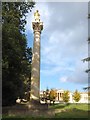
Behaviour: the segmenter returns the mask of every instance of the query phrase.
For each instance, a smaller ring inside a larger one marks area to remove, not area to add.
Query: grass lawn
[[[58,111],[55,113],[55,118],[88,118],[89,117],[88,114],[90,110],[90,103],[89,105],[87,104],[66,104],[68,105],[62,104],[55,104],[57,105],[50,106],[50,108],[56,110],[54,111]]]
[[[35,118],[35,116],[33,117],[30,115],[28,115],[24,116],[26,115],[14,116],[3,115],[3,119],[1,120],[6,120],[8,117],[8,120],[13,120],[17,119],[20,120],[18,119],[25,120],[51,120],[53,117],[53,120],[56,118],[57,119],[58,118],[60,120],[61,117],[61,120],[64,118],[70,119],[71,118],[79,118],[79,119],[82,118],[80,119],[86,118],[86,120],[89,116],[88,117],[88,112],[90,112],[90,103],[89,105],[87,104],[66,104],[68,105],[62,104],[57,104],[49,106],[48,110],[50,110],[54,112],[55,113],[53,116],[51,111],[51,116],[50,117],[45,114],[46,116],[43,117],[43,115],[39,116]],[[72,120],[74,119],[71,119]]]
[[[71,109],[75,108],[80,110],[89,111],[90,111],[90,104],[56,104],[49,106],[49,108],[56,109]]]

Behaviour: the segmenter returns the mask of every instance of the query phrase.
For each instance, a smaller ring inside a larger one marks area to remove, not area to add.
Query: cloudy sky
[[[81,91],[83,91],[83,87],[87,86],[88,81],[88,77],[87,73],[83,72],[88,68],[87,63],[82,63],[82,59],[88,56],[88,47],[87,43],[88,35],[88,22],[87,18],[88,12],[88,3],[79,2],[75,3],[69,2],[57,2],[51,3],[53,2],[42,3],[38,2],[40,3],[36,3],[35,7],[32,11],[32,12],[27,15],[27,19],[26,32],[28,43],[28,47],[33,46],[33,37],[32,22],[34,19],[34,15],[33,17],[34,12],[38,9],[40,13],[41,20],[44,24],[44,28],[41,35],[41,58],[40,83],[40,89],[43,90],[47,88],[55,88],[73,91],[77,89]]]

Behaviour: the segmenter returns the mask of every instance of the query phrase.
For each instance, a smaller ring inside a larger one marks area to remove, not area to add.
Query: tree
[[[86,62],[84,61],[89,62],[90,60],[90,55],[89,51],[90,45],[90,36],[89,36],[88,37],[88,51],[89,55],[88,53],[89,56],[87,58],[83,59],[83,62]],[[88,27],[90,23],[89,19],[90,21],[90,13],[88,13]],[[90,72],[90,68],[86,70],[87,73]],[[88,9],[90,10],[90,2],[88,5]],[[88,29],[90,32],[89,28],[90,29],[89,27]],[[88,32],[88,36],[89,34]]]
[[[90,91],[90,86],[86,87],[85,87],[82,89]]]
[[[48,88],[47,88],[45,92],[44,93],[44,97],[46,105],[47,103],[47,102],[49,99],[49,94],[50,92]]]
[[[88,79],[90,79],[90,32],[89,34],[90,30],[90,27],[89,29],[90,23],[90,13],[88,13],[88,32],[89,30],[88,35],[89,35],[88,38],[88,57],[83,59],[82,61],[84,62],[88,62],[88,69],[85,70],[86,73],[88,73]],[[90,1],[88,4],[88,12],[90,9]],[[89,86],[90,88],[90,85]],[[88,87],[87,88],[88,90]]]
[[[67,103],[69,102],[69,98],[70,98],[68,89],[66,92],[65,90],[62,96],[64,102]]]
[[[27,2],[29,3],[23,2],[2,2],[2,104],[5,105],[11,105],[15,104],[15,100],[16,100],[18,96],[23,97],[25,84],[24,83],[25,79],[29,77],[30,77],[28,72],[31,68],[30,67],[30,61],[28,60],[27,53],[28,53],[27,48],[27,42],[26,37],[24,33],[25,32],[26,18],[26,13],[28,13],[30,9],[30,12],[35,3],[33,2]]]
[[[52,100],[53,102],[54,105],[55,99],[57,97],[57,93],[56,90],[51,89],[50,92],[49,96],[50,102],[50,104]]]
[[[88,58],[83,59],[83,62],[90,62],[90,57],[86,57]],[[89,73],[90,72],[90,68],[89,68],[84,71],[87,73]]]
[[[90,61],[90,56],[87,57],[87,58],[83,59],[83,62],[89,62]],[[90,48],[90,36],[88,37],[88,52],[89,52],[89,48]],[[88,14],[88,24],[90,24],[89,18],[90,19],[90,13]],[[90,68],[87,69],[85,72],[89,73],[90,72]],[[90,3],[88,4],[88,9],[90,9]],[[88,55],[90,55],[89,53]],[[88,25],[89,26],[89,25]],[[89,29],[90,29],[90,28]]]
[[[50,100],[50,104],[52,100],[54,105],[55,99],[57,97],[57,93],[56,90],[52,89],[50,90],[47,88],[44,92],[43,90],[43,95],[41,99],[41,100],[45,101],[46,105],[48,100],[49,102]]]
[[[82,89],[87,90],[88,96],[88,103],[90,100],[90,85],[89,87],[85,87]]]
[[[78,90],[76,90],[73,95],[73,98],[75,102],[79,102],[79,101],[81,97],[80,92],[79,94]]]

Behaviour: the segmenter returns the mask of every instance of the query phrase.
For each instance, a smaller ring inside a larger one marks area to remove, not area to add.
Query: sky
[[[87,17],[88,13],[88,3],[78,2],[43,2],[45,3],[38,2],[32,10],[33,11],[27,14],[27,19],[26,32],[28,45],[29,47],[33,47],[33,38],[34,38],[32,26],[32,22],[34,19],[34,11],[39,10],[41,21],[42,23],[43,21],[43,30],[41,34],[41,56],[40,75],[40,90],[44,90],[47,88],[51,89],[52,88],[67,90],[73,91],[77,90],[82,91],[84,90],[82,89],[88,85],[88,76],[86,72],[85,74],[85,71],[88,67],[87,62],[82,63],[84,62],[81,60],[87,57],[88,57],[88,41],[87,43],[88,35],[88,21]]]

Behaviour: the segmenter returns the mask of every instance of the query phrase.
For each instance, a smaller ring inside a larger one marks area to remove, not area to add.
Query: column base
[[[37,97],[32,94],[30,96],[30,101],[40,101],[39,98],[40,97]]]
[[[27,105],[29,109],[37,110],[35,109],[40,110],[47,110],[48,109],[48,105],[46,104],[41,104],[40,101],[34,100],[30,100],[30,101]]]

